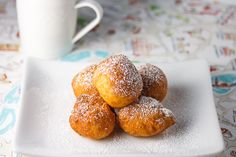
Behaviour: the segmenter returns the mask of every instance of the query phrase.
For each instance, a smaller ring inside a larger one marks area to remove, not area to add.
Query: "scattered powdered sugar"
[[[167,117],[174,117],[174,114],[172,113],[173,112],[168,109],[163,107],[159,109],[161,110],[159,111],[162,111],[162,113],[165,113],[163,114]]]
[[[160,113],[164,114],[165,117],[172,117],[174,116],[172,112],[168,109],[164,108],[162,104],[155,99],[151,98],[152,97],[141,96],[139,99],[132,104],[121,109],[119,113],[120,114],[124,115],[128,115],[130,116],[129,118],[131,119],[137,117],[135,116],[139,116],[140,119],[141,117],[144,122],[154,115],[160,114]],[[161,118],[164,118],[162,117],[157,117],[157,120]]]
[[[156,66],[155,66],[151,64],[147,63],[147,64],[141,66],[139,70],[139,72],[143,80],[144,91],[146,91],[154,84],[160,84],[166,81],[166,79],[165,75],[161,69]]]
[[[122,96],[129,96],[129,95],[133,96],[137,96],[141,91],[143,86],[142,79],[138,71],[131,61],[124,55],[120,54],[121,55],[116,55],[112,56],[100,63],[100,64],[97,68],[101,74],[105,75],[109,75],[109,77],[110,81],[114,83],[113,89],[114,93],[115,93]]]
[[[79,79],[76,79],[76,83],[78,83],[82,85],[89,86],[93,86],[92,82],[93,74],[96,69],[97,65],[93,64],[94,65],[91,65],[80,72],[78,76]]]
[[[78,97],[77,98],[76,104],[72,112],[72,115],[75,121],[79,120],[78,119],[82,122],[90,122],[92,123],[97,121],[97,122],[104,118],[108,119],[109,116],[108,104],[106,109],[104,105],[105,102],[101,98],[96,95],[91,95],[83,94]],[[112,123],[112,118],[111,121]]]
[[[156,108],[159,109],[157,108],[162,107],[162,104],[160,102],[153,98],[144,96],[141,96],[139,100],[137,101],[138,105],[140,105],[146,107],[150,106],[152,108]]]
[[[160,119],[156,119],[156,123],[160,124],[164,124],[165,122],[166,121],[162,118],[158,118]]]
[[[88,103],[81,103],[83,104],[79,104],[72,112],[72,114],[75,119],[75,121],[80,120],[80,122],[90,122],[92,123],[94,121],[98,121],[107,115],[105,113],[104,111],[101,107],[87,104]],[[93,113],[95,114],[92,114]]]
[[[124,114],[138,115],[136,114],[140,113],[141,114],[143,119],[149,118],[147,117],[150,115],[152,115],[158,113],[159,110],[162,106],[163,105],[156,100],[150,97],[141,96],[139,100],[128,106],[123,108],[122,110],[124,110]],[[128,113],[125,113],[126,112]]]

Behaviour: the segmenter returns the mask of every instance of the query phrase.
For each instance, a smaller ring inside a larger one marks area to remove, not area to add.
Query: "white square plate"
[[[135,156],[154,156],[158,157],[163,156],[173,157],[180,156],[213,156],[218,154],[223,151],[224,147],[212,94],[211,81],[207,63],[201,60],[197,60],[179,63],[163,64],[157,64],[166,73],[169,85],[169,89],[168,94],[164,102],[165,106],[173,111],[176,116],[177,123],[159,136],[148,138],[138,138],[130,136],[118,129],[108,138],[98,141],[88,139],[80,136],[71,129],[68,120],[70,114],[75,101],[71,85],[71,81],[74,75],[89,64],[87,63],[73,63],[54,61],[43,61],[35,59],[27,59],[26,64],[22,92],[21,107],[18,119],[14,148],[18,152],[28,155],[45,156]]]

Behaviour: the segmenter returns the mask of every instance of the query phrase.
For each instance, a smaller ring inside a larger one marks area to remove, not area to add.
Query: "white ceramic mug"
[[[96,26],[100,21],[103,15],[103,10],[101,6],[95,1],[91,0],[86,0],[80,1],[76,4],[76,0],[17,0],[17,5],[18,21],[20,33],[21,45],[20,51],[21,51],[27,56],[37,57],[47,59],[52,59],[60,57],[71,51],[74,43]],[[88,7],[93,9],[96,14],[96,18],[76,34],[75,32],[76,26],[77,9],[81,8],[83,7]]]

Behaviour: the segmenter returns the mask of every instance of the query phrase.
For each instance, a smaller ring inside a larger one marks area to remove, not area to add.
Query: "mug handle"
[[[101,21],[103,14],[103,10],[100,4],[97,2],[93,0],[84,0],[82,1],[81,1],[75,5],[75,9],[83,8],[84,7],[88,7],[94,10],[96,14],[96,18],[93,20],[86,26],[80,31],[78,32],[72,40],[73,45],[76,42],[87,33],[91,30]]]

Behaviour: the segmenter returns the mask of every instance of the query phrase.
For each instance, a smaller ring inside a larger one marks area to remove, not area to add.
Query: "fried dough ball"
[[[97,65],[91,65],[80,72],[73,78],[72,82],[72,86],[75,96],[77,97],[82,94],[98,94],[98,92],[95,87],[92,83],[92,80],[93,74],[96,69]]]
[[[163,71],[159,68],[151,64],[146,64],[140,67],[139,72],[142,78],[143,82],[143,86],[142,95],[149,97],[155,98],[157,100],[161,102],[165,97],[167,94],[168,86],[167,79]]]
[[[169,110],[163,107],[161,103],[160,103],[156,100],[150,97],[141,96],[140,99],[130,105],[123,108],[118,111],[118,119],[120,127],[126,132],[131,135],[140,137],[144,137],[153,136],[159,134],[169,127],[175,124],[175,119],[173,113]]]
[[[96,95],[91,95],[83,94],[78,97],[71,115],[69,119],[70,124],[72,129],[79,134],[83,136],[88,137],[92,139],[101,139],[107,137],[113,131],[115,124],[115,115],[111,110],[109,106],[100,96]]]
[[[101,97],[111,106],[115,108],[118,108],[126,106],[131,103],[138,98],[141,94],[141,93],[143,86],[142,79],[137,69],[127,57],[123,55],[115,55],[113,56],[108,58],[101,62],[97,67],[97,68],[94,73],[93,79],[93,83],[94,85],[97,89]]]

